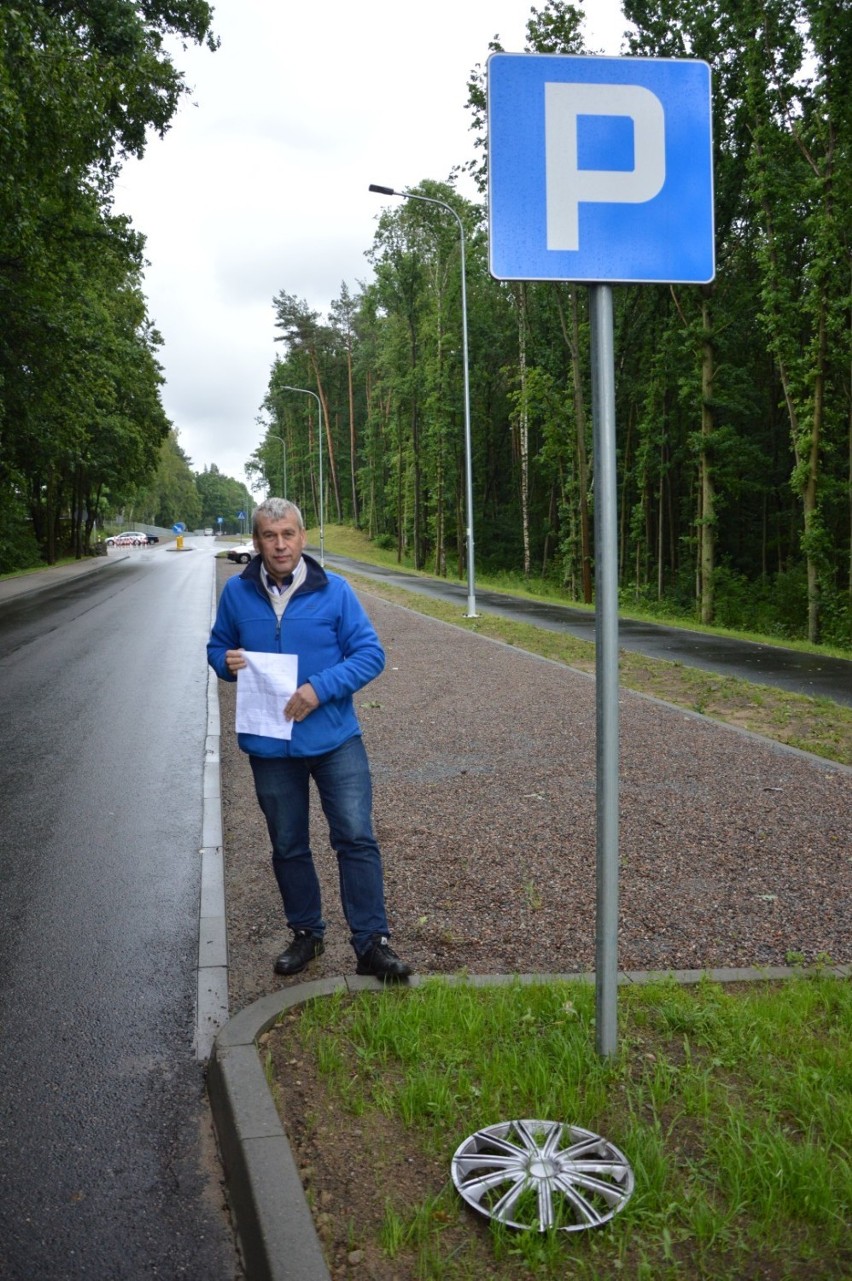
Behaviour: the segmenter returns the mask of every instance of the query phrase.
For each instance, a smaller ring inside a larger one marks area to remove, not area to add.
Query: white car
[[[209,527],[204,529],[204,536],[213,536],[214,532],[213,529]]]
[[[148,538],[145,533],[138,531],[126,531],[121,533],[107,538],[106,541],[107,546],[145,546],[148,542]]]
[[[229,549],[226,554],[228,559],[233,562],[246,565],[250,563],[255,553],[251,548],[243,547]]]

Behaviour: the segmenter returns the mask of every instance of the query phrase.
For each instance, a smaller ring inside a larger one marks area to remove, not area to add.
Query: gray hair
[[[301,512],[297,505],[286,499],[275,497],[269,497],[256,507],[252,516],[252,532],[255,537],[258,533],[258,520],[263,519],[274,521],[279,521],[293,516],[299,529],[304,530],[305,526]]]

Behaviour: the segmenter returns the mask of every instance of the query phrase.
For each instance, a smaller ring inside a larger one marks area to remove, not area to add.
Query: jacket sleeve
[[[241,644],[237,622],[231,603],[231,596],[226,587],[220,598],[216,616],[207,645],[208,662],[220,679],[234,683],[238,678],[225,666],[225,654],[227,650],[239,648]]]
[[[343,580],[338,621],[338,640],[342,661],[311,675],[309,679],[321,703],[351,696],[384,671],[385,654],[374,627],[349,584]]]

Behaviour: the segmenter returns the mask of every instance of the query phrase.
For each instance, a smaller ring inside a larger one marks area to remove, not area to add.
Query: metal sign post
[[[615,436],[615,392],[612,288],[608,285],[596,285],[589,288],[591,340],[594,471],[596,695],[596,796],[597,816],[596,839],[596,1049],[601,1056],[614,1055],[617,1044],[617,1026],[619,815],[618,806],[619,734],[617,494]]]
[[[488,61],[489,204],[489,264],[495,279],[585,282],[589,284],[594,442],[595,531],[597,836],[596,841],[596,1045],[601,1056],[613,1056],[617,1046],[618,838],[618,570],[615,405],[612,283],[708,283],[714,275],[710,69],[704,61],[496,53]]]

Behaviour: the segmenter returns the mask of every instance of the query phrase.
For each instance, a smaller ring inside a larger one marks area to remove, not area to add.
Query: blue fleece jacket
[[[361,732],[351,696],[382,672],[386,658],[378,636],[347,580],[321,567],[311,556],[303,555],[307,571],[305,580],[292,596],[279,623],[260,576],[261,557],[257,555],[240,575],[229,578],[224,587],[207,648],[208,661],[222,680],[236,681],[225,665],[225,650],[241,648],[251,651],[294,654],[298,656],[298,683],[310,682],[320,703],[303,721],[294,723],[290,740],[243,734],[238,735],[239,746],[249,754],[265,757],[323,755]]]

